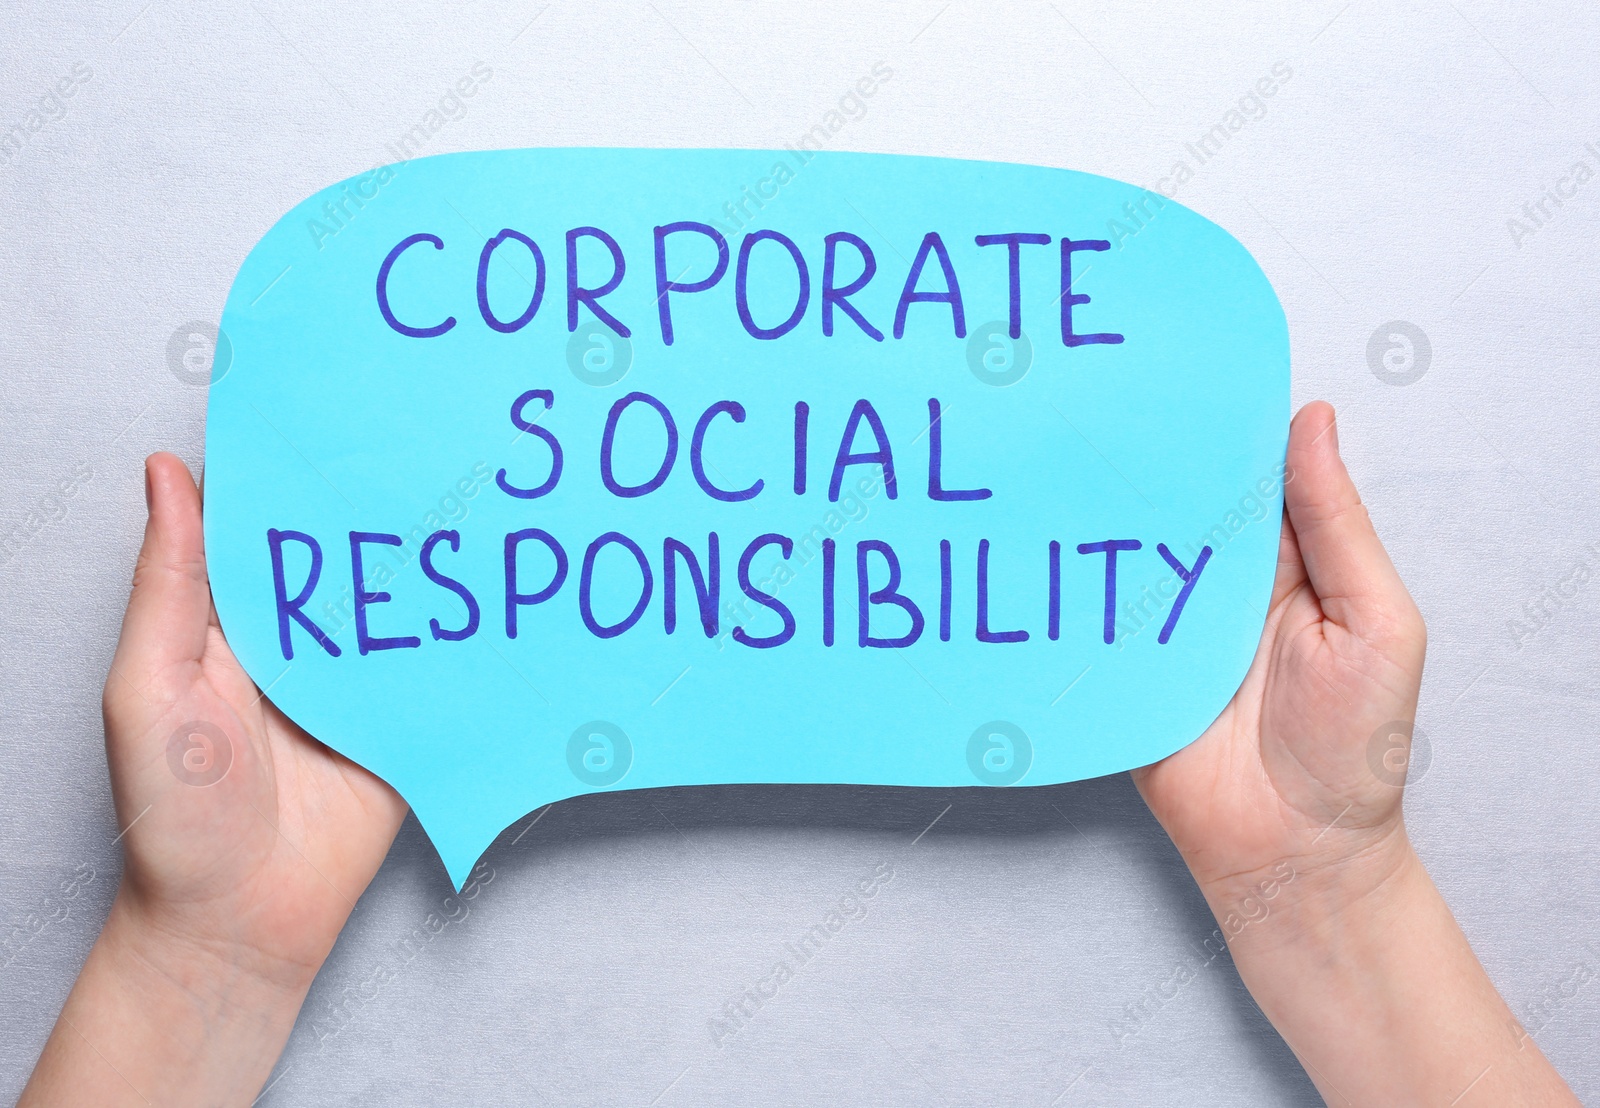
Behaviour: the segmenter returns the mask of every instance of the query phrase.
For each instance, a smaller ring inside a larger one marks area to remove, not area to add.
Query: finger
[[[1282,520],[1277,565],[1270,606],[1275,607],[1285,598],[1306,582],[1306,572],[1295,532],[1286,514]]]
[[[211,601],[206,571],[200,496],[185,464],[171,454],[159,453],[147,458],[145,474],[149,511],[144,539],[135,567],[133,585],[115,660],[124,677],[142,687],[153,675],[174,664],[199,659],[205,647]]]
[[[1285,486],[1286,507],[1305,570],[1327,619],[1365,638],[1384,635],[1416,609],[1378,536],[1339,453],[1334,409],[1325,402],[1317,401],[1300,410],[1291,426],[1287,460],[1293,477]]]

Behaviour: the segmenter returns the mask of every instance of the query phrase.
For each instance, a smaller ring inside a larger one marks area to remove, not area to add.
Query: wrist
[[[1418,879],[1432,886],[1410,843],[1401,820],[1385,826],[1331,836],[1303,851],[1284,855],[1258,867],[1207,878],[1191,861],[1191,868],[1236,958],[1241,950],[1266,951],[1281,947],[1300,952],[1349,937],[1348,925],[1359,917],[1384,916],[1392,910],[1394,901],[1413,892]]]
[[[283,957],[227,935],[222,928],[208,926],[202,911],[176,909],[146,901],[125,882],[118,892],[97,946],[103,946],[110,961],[123,974],[149,988],[174,989],[202,1004],[225,997],[263,1009],[287,1009],[292,1015],[306,994],[326,952],[320,957]]]
[[[1455,1103],[1471,1088],[1483,1103],[1573,1103],[1559,1080],[1497,994],[1403,831],[1399,826],[1392,834],[1336,861],[1303,856],[1284,862],[1275,895],[1267,899],[1259,881],[1244,894],[1236,880],[1205,889],[1240,975],[1263,1012],[1295,1052],[1329,1104]],[[1252,894],[1261,906],[1248,909]]]
[[[70,1104],[195,1106],[251,1103],[267,1078],[292,1028],[306,989],[299,974],[283,977],[251,959],[248,951],[172,931],[144,910],[124,885],[76,983],[20,1103],[28,1108]]]

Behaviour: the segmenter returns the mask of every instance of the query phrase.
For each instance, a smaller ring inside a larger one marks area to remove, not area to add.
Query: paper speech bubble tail
[[[550,805],[589,792],[610,791],[611,787],[627,787],[620,782],[632,765],[622,765],[612,778],[591,782],[569,778],[565,765],[540,765],[537,759],[503,758],[485,761],[468,745],[462,745],[455,760],[446,767],[419,767],[375,758],[374,770],[402,794],[435,848],[457,892],[464,886],[488,848],[504,834],[516,843]]]
[[[505,830],[536,810],[507,812],[496,806],[475,801],[434,795],[425,790],[418,797],[406,796],[416,817],[435,848],[456,891],[460,891],[485,852]]]

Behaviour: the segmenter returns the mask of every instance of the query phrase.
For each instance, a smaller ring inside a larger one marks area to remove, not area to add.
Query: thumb
[[[210,615],[210,595],[206,570],[200,494],[184,463],[172,454],[159,452],[146,459],[145,474],[149,511],[143,543],[135,566],[132,589],[114,662],[122,676],[140,689],[169,666],[199,659],[205,647]]]
[[[1308,405],[1297,414],[1291,426],[1287,459],[1292,477],[1285,486],[1286,507],[1311,586],[1318,597],[1324,617],[1368,642],[1386,641],[1403,632],[1413,622],[1420,628],[1420,615],[1373,527],[1368,513],[1339,454],[1334,408],[1319,400]]]

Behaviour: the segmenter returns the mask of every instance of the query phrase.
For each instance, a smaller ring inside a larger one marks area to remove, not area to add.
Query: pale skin
[[[1426,639],[1421,617],[1387,556],[1339,456],[1332,408],[1316,402],[1293,420],[1278,572],[1260,648],[1240,691],[1197,742],[1132,776],[1156,817],[1171,836],[1218,919],[1245,984],[1331,1105],[1557,1105],[1578,1103],[1495,990],[1408,841],[1393,758],[1374,771],[1372,736],[1414,719]],[[104,701],[107,751],[126,867],[114,904],[19,1103],[25,1108],[76,1105],[247,1105],[259,1095],[312,981],[359,896],[378,869],[407,809],[389,786],[313,740],[267,701],[234,659],[216,621],[205,570],[199,490],[178,458],[160,453],[147,461],[150,519]],[[168,738],[193,720],[210,721],[229,738],[232,762],[222,779],[202,787],[169,767]]]

